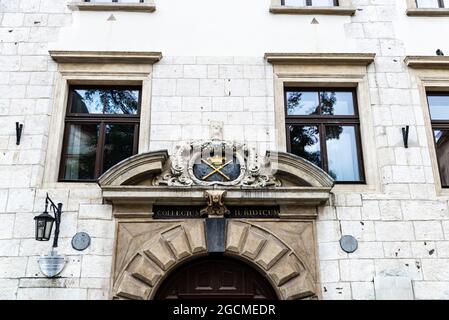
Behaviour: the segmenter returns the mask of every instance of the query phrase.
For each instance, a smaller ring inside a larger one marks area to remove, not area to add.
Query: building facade
[[[449,2],[445,0],[311,0],[184,1],[180,0],[130,1],[0,0],[0,299],[160,299],[178,297],[224,297],[292,299],[449,299],[449,182],[447,137],[449,128],[449,57],[449,42],[442,36],[449,27]],[[35,217],[44,211],[46,195],[63,205],[57,253],[66,260],[61,272],[48,279],[38,259],[50,251],[52,242],[35,241]],[[83,231],[91,240],[87,248],[79,251],[74,236]]]

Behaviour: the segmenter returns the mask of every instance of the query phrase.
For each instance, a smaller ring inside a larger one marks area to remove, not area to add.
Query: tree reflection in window
[[[337,182],[364,182],[359,143],[359,120],[356,114],[356,104],[354,91],[342,89],[334,90],[325,90],[295,89],[287,88],[285,92],[286,122],[288,133],[288,151],[301,157],[313,163],[329,173]]]
[[[318,126],[299,126],[294,125],[290,126],[291,152],[297,155],[302,157],[320,167],[321,167],[320,137],[319,132]]]
[[[108,88],[84,88],[82,89],[73,89],[71,113],[78,113],[101,114],[113,114],[134,115],[138,113],[139,97],[139,90]]]
[[[137,153],[138,149],[139,116],[141,87],[121,86],[112,87],[102,86],[74,86],[70,88],[68,111],[65,120],[65,134],[63,150],[61,160],[60,181],[94,181],[107,170],[119,162]]]

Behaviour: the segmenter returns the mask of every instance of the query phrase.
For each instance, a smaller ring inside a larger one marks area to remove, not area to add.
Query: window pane
[[[428,102],[430,110],[431,118],[433,120],[449,120],[449,95],[445,96],[441,95],[428,95]]]
[[[319,106],[318,92],[291,91],[286,92],[287,104],[287,115],[318,115],[318,104]]]
[[[439,6],[438,0],[417,0],[417,7],[420,8],[438,8]]]
[[[304,0],[284,0],[284,5],[287,6],[304,6],[306,5],[306,1]]]
[[[445,8],[449,8],[449,0],[444,0],[444,6]]]
[[[434,130],[434,134],[436,147],[436,151],[438,162],[441,181],[443,187],[449,187],[449,130]]]
[[[323,115],[355,115],[354,111],[353,94],[352,92],[320,92],[321,102],[321,111]]]
[[[312,0],[311,2],[312,6],[334,6],[334,1],[332,0]],[[307,4],[306,0],[284,0],[284,5],[287,6],[306,6]]]
[[[90,89],[73,89],[71,112],[74,113],[101,114],[120,114],[135,115],[138,113],[139,95],[139,90],[132,90],[116,88],[107,89],[94,88]]]
[[[328,162],[328,173],[337,181],[360,181],[361,179],[359,171],[358,154],[355,131],[355,126],[326,126],[326,142]]]
[[[332,0],[312,0],[312,6],[334,6],[334,1]]]
[[[119,162],[133,155],[134,131],[135,125],[115,124],[109,124],[105,126],[105,136],[104,159],[103,172],[107,171],[110,168]]]
[[[320,145],[319,130],[318,126],[304,126],[292,125],[289,127],[290,133],[291,153],[292,153],[312,162],[316,165],[321,167],[321,160]]]
[[[99,125],[95,124],[88,124],[78,125],[72,124],[68,126],[68,137],[66,155],[66,160],[64,166],[64,180],[90,180],[95,178],[95,167],[96,153],[99,131]]]

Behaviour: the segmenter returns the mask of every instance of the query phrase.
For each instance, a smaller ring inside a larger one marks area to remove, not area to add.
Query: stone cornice
[[[255,205],[274,204],[285,205],[308,206],[316,206],[324,203],[329,200],[331,187],[282,187],[270,189],[238,188],[224,188],[215,186],[214,190],[219,189],[226,190],[226,204],[233,205]],[[102,186],[103,198],[116,204],[124,203],[133,204],[143,203],[152,204],[169,204],[173,205],[178,204],[205,204],[204,191],[211,189],[210,187],[201,186],[189,187],[159,187],[137,186]]]
[[[265,59],[269,62],[273,64],[299,64],[308,65],[312,64],[333,65],[368,65],[373,62],[375,57],[375,53],[265,53]]]
[[[145,3],[101,3],[79,2],[73,2],[68,4],[68,7],[73,10],[86,11],[117,11],[140,12],[155,12],[156,8],[155,4],[151,2]]]
[[[409,16],[415,16],[432,17],[445,16],[449,16],[449,8],[411,8],[407,9],[406,14]]]
[[[405,61],[404,59],[405,64],[411,68],[420,69],[432,69],[436,68],[441,69],[448,69],[449,67],[449,56],[406,56]]]
[[[353,16],[357,10],[352,7],[336,7],[338,6],[320,7],[289,6],[271,5],[269,11],[274,14],[299,14],[308,15],[313,14],[332,15],[336,15]]]
[[[53,60],[59,63],[113,63],[136,64],[153,64],[159,61],[162,57],[162,52],[137,52],[115,51],[68,51],[50,50],[49,53]]]

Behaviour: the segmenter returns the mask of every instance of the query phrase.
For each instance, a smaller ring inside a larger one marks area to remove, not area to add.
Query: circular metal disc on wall
[[[352,253],[356,251],[358,247],[358,243],[356,239],[353,236],[349,235],[344,235],[340,240],[340,245],[343,251],[344,251],[348,253]]]
[[[72,246],[75,250],[82,251],[89,247],[90,243],[91,240],[89,235],[87,233],[83,232],[80,232],[76,234],[75,235],[72,239]]]

